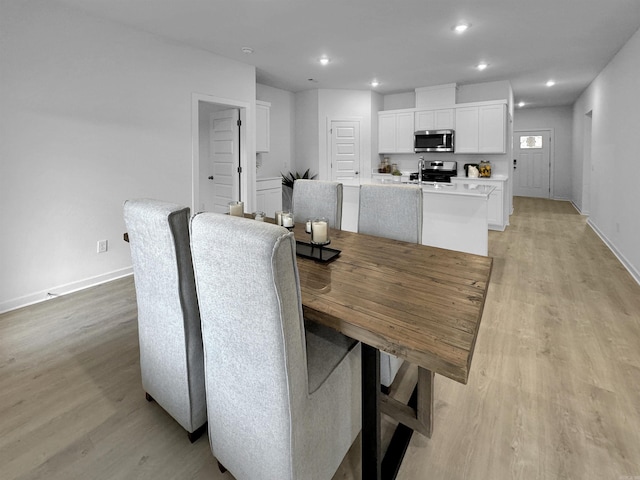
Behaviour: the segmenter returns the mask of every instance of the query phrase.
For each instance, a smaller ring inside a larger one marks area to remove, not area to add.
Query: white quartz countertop
[[[422,183],[421,186],[424,194],[436,194],[481,197],[488,198],[491,193],[495,188],[494,186],[483,184],[480,182],[473,183],[473,179],[467,179],[470,181],[451,183]],[[384,178],[379,180],[367,180],[347,182],[343,182],[343,187],[358,187],[362,184],[404,185],[418,185],[418,182],[398,182]]]

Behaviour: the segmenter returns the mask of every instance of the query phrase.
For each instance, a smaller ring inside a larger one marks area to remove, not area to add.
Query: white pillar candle
[[[311,229],[311,220],[306,221],[305,230],[306,233],[310,234],[312,230]]]
[[[275,224],[281,226],[282,224],[282,211],[276,211],[274,216],[275,222]]]
[[[294,225],[293,218],[291,214],[287,212],[286,212],[281,215],[282,222],[282,226],[285,227],[293,227]]]
[[[326,221],[313,221],[312,224],[312,239],[311,239],[313,243],[326,243],[328,239],[328,225]]]
[[[236,216],[243,217],[244,215],[244,206],[243,202],[230,202],[229,205],[229,214],[232,216]]]

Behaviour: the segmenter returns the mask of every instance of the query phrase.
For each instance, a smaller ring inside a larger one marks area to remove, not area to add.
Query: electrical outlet
[[[99,240],[97,243],[97,253],[102,253],[107,252],[108,248],[108,241],[106,240]]]

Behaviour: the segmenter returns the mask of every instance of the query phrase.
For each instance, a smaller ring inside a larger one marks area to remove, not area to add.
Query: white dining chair
[[[148,401],[154,400],[188,432],[189,439],[193,442],[204,432],[207,418],[204,383],[204,363],[200,321],[189,239],[189,208],[174,204],[151,199],[132,199],[124,203],[124,218],[130,245],[138,312],[138,329],[142,385]]]
[[[199,213],[191,221],[193,259],[202,323],[210,448],[220,465],[238,480],[264,480],[331,479],[360,431],[361,423],[361,345],[331,329],[315,324],[304,327],[294,236],[283,227],[212,213]]]
[[[373,235],[406,242],[421,243],[422,235],[422,226],[423,192],[419,186],[407,185],[384,185],[366,184],[360,186],[359,199],[358,233]],[[387,392],[402,365],[403,360],[391,354],[380,352],[380,371],[381,383]]]
[[[343,185],[338,182],[316,180],[298,179],[294,182],[292,201],[292,209],[295,222],[306,222],[307,220],[319,217],[323,217],[328,220],[330,228],[341,229],[342,219],[343,191]]]

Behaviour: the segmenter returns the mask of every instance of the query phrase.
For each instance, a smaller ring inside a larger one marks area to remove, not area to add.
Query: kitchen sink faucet
[[[418,185],[422,184],[422,173],[425,168],[426,168],[426,164],[424,159],[424,155],[419,157],[418,166]]]

